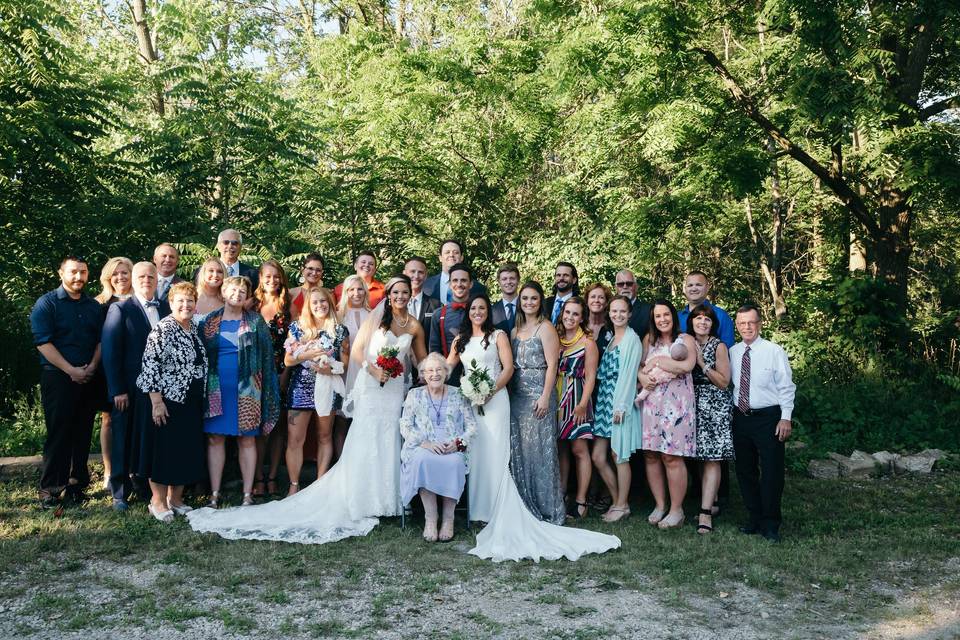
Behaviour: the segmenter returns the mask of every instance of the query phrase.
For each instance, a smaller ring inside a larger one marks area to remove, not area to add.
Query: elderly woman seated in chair
[[[452,540],[454,533],[454,508],[463,491],[467,469],[466,447],[476,430],[476,423],[471,406],[457,387],[445,385],[449,370],[446,360],[437,353],[430,353],[419,365],[419,371],[427,386],[414,388],[406,396],[399,428],[404,441],[401,451],[401,488],[403,504],[407,504],[418,492],[422,500],[425,516],[424,539],[431,542]],[[438,495],[442,501],[442,523],[438,534]]]

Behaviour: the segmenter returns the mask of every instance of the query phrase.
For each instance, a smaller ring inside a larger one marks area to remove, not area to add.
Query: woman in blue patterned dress
[[[640,449],[641,431],[641,416],[633,401],[636,393],[638,372],[642,350],[640,339],[628,325],[631,307],[629,299],[618,294],[609,302],[609,317],[613,335],[603,354],[598,375],[599,392],[595,410],[594,433],[598,439],[593,450],[593,461],[614,499],[613,503],[603,517],[606,522],[614,522],[630,515],[629,493],[632,477],[629,460],[633,452]],[[614,478],[606,460],[608,443],[614,454],[617,474]]]
[[[577,491],[575,499],[568,504],[567,515],[576,518],[583,518],[587,513],[586,499],[591,477],[592,468],[588,441],[593,439],[593,408],[592,395],[595,384],[599,357],[597,347],[586,324],[587,307],[582,298],[574,296],[563,302],[556,324],[560,343],[560,361],[557,380],[559,453],[561,486],[566,493],[570,463],[569,454],[571,450],[575,461],[577,480]]]
[[[286,344],[285,364],[292,369],[287,395],[288,413],[288,434],[286,454],[286,463],[290,480],[289,496],[299,491],[299,481],[303,460],[303,447],[307,432],[315,413],[318,417],[317,478],[322,477],[329,468],[333,457],[333,444],[332,437],[334,412],[343,399],[336,395],[326,400],[321,408],[315,405],[315,388],[318,376],[341,376],[347,364],[349,351],[349,333],[346,326],[338,322],[333,295],[323,287],[310,290],[298,320],[291,323]]]

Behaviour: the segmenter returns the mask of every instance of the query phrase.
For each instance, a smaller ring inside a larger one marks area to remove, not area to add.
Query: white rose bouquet
[[[476,359],[472,359],[466,373],[461,380],[461,393],[476,407],[479,414],[484,416],[483,406],[489,398],[495,386],[495,382],[492,378],[490,371],[484,367],[479,367]]]

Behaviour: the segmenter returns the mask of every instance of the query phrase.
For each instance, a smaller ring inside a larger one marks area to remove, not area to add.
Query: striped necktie
[[[750,354],[751,347],[747,346],[741,361],[741,369],[739,385],[739,390],[737,406],[740,411],[745,414],[749,413],[750,405],[749,399],[750,395],[751,359]]]

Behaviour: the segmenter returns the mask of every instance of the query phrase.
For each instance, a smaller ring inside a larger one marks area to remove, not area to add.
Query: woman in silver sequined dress
[[[510,470],[522,500],[529,510],[541,519],[556,524],[563,524],[565,517],[565,506],[559,478],[559,469],[556,444],[557,435],[555,385],[559,359],[559,340],[556,330],[542,314],[543,290],[537,282],[528,282],[521,289],[519,295],[521,312],[518,316],[512,343],[513,347],[515,371],[509,385],[511,414],[510,443]]]

